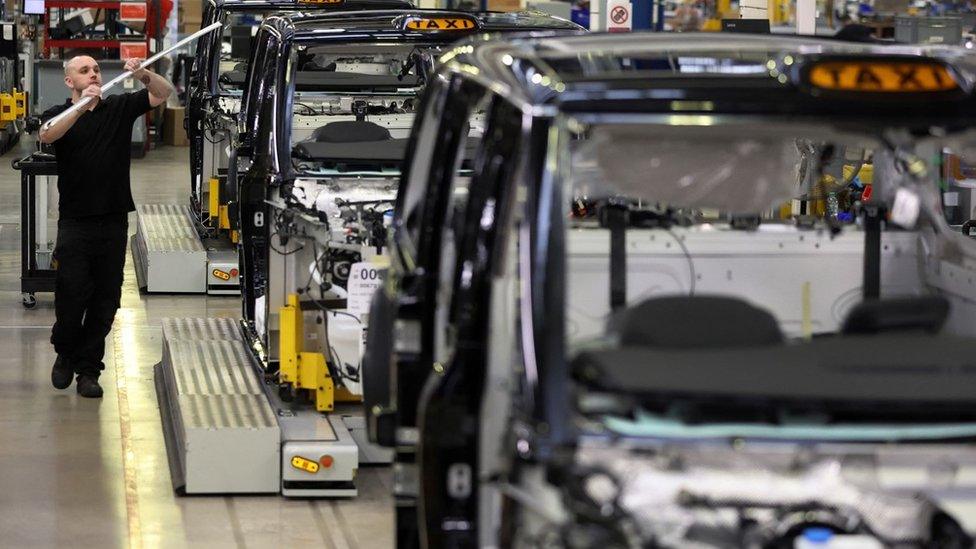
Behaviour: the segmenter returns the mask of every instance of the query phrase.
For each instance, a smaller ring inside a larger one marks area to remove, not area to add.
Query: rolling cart
[[[46,236],[38,244],[38,234],[47,235],[46,192],[42,201],[44,205],[42,215],[38,214],[37,176],[57,176],[57,164],[53,155],[37,152],[12,163],[13,168],[21,172],[21,281],[22,303],[25,308],[32,309],[36,304],[36,292],[54,292],[56,272],[52,267],[51,255]],[[38,221],[45,225],[39,232]]]

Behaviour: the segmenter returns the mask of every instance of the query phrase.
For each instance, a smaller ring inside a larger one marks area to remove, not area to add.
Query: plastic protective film
[[[797,196],[801,155],[795,140],[776,135],[741,136],[713,135],[705,128],[693,136],[684,131],[676,135],[664,128],[659,132],[644,126],[607,125],[593,127],[587,140],[578,142],[573,159],[573,175],[577,194],[593,197],[617,195],[684,208],[713,208],[728,212],[758,213]]]

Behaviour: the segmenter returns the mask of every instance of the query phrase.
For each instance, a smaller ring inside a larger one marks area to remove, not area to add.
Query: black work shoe
[[[73,369],[67,358],[59,355],[54,364],[52,369],[51,378],[53,386],[57,389],[65,389],[70,386],[74,376]]]
[[[87,398],[101,398],[103,395],[103,391],[98,382],[97,377],[85,375],[79,375],[77,379],[77,391],[80,396]]]

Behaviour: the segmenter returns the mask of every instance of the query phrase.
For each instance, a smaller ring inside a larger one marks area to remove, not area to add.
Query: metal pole
[[[146,67],[173,51],[180,48],[189,43],[194,41],[218,28],[222,27],[223,23],[217,22],[200,30],[175,44],[169,48],[153,56],[146,60],[141,64],[140,68]],[[42,129],[47,130],[72,113],[82,109],[90,103],[91,98],[85,97],[60,114],[56,116],[44,124]],[[101,87],[104,92],[131,76],[132,72],[128,70]]]

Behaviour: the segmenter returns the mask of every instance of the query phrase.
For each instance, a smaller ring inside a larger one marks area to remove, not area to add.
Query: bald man
[[[97,380],[103,368],[104,344],[120,302],[127,239],[128,213],[135,210],[130,187],[131,130],[138,117],[164,102],[174,87],[164,78],[140,67],[141,59],[127,59],[124,68],[146,87],[137,92],[101,97],[101,71],[96,59],[80,55],[65,63],[65,84],[72,92],[69,100],[44,112],[40,118],[45,122],[85,97],[94,98],[89,108],[78,110],[39,134],[40,142],[53,144],[57,161],[59,201],[58,235],[54,255],[57,261],[55,296],[56,321],[53,327],[51,341],[58,355],[52,371],[52,383],[56,389],[66,389],[77,375],[77,391],[82,397],[99,398],[103,395]]]

